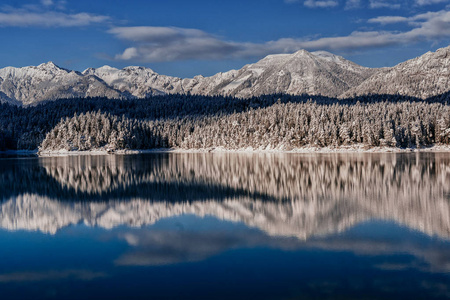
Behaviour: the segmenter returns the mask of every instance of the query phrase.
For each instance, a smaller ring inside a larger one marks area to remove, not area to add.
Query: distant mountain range
[[[216,74],[210,77],[197,76],[185,79],[161,75],[148,68],[140,67],[127,67],[121,70],[107,66],[96,69],[90,68],[82,72],[73,71],[61,68],[51,62],[40,65],[20,68],[8,67],[0,69],[0,101],[20,105],[29,105],[50,100],[79,97],[100,97],[126,99],[144,98],[152,95],[171,94],[226,95],[244,98],[266,94],[281,93],[296,95],[307,94],[342,98],[368,94],[397,94],[425,99],[446,92],[450,89],[450,46],[423,55],[390,68],[368,68],[360,66],[339,56],[324,51],[312,52],[301,50],[293,54],[270,55],[256,63],[247,65],[240,69]]]

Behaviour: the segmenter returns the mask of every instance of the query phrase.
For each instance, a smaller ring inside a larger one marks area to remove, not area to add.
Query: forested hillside
[[[99,149],[108,150],[169,148],[190,149],[221,148],[232,149],[274,149],[287,150],[304,147],[337,147],[345,145],[362,144],[366,146],[421,147],[437,144],[450,144],[450,114],[449,93],[423,101],[411,97],[374,95],[342,100],[324,97],[272,95],[243,99],[228,97],[211,97],[184,95],[158,96],[140,100],[80,99],[61,100],[24,108],[6,104],[0,105],[0,150],[28,149],[57,150],[84,150]]]

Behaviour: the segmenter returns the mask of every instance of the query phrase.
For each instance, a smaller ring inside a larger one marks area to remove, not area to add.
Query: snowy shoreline
[[[24,155],[35,154],[41,157],[56,156],[98,155],[126,155],[152,153],[278,153],[282,154],[287,153],[297,153],[301,154],[316,153],[372,153],[400,153],[423,152],[450,152],[450,145],[438,145],[418,149],[414,148],[377,147],[368,148],[362,145],[355,145],[353,146],[344,146],[335,148],[325,147],[306,147],[289,150],[277,149],[255,149],[251,148],[235,149],[218,148],[200,149],[176,149],[166,148],[143,150],[118,150],[113,152],[103,149],[98,149],[87,151],[50,150],[42,151],[16,151],[0,152],[0,153]]]

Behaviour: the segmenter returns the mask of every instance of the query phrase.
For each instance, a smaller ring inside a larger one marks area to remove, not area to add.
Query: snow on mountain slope
[[[439,49],[435,52],[429,52],[421,56],[399,64],[391,68],[385,68],[381,69],[365,81],[360,85],[351,89],[344,93],[341,97],[351,97],[355,95],[376,94],[396,94],[412,96],[424,99],[444,93],[450,90],[450,46],[448,47]]]
[[[42,101],[59,99],[60,98],[85,97],[97,97],[122,98],[122,95],[117,91],[104,84],[101,80],[93,76],[84,76],[77,72],[63,69],[50,62],[34,67],[29,67],[19,68],[7,67],[0,70],[0,93],[11,102],[19,102],[25,105],[37,103]]]
[[[292,54],[270,55],[256,63],[247,65],[240,69],[216,74],[210,77],[197,76],[193,78],[184,79],[156,74],[150,69],[135,67],[129,67],[119,70],[107,66],[97,69],[87,69],[83,73],[97,76],[114,88],[124,92],[128,92],[134,96],[140,98],[153,94],[157,91],[169,94],[176,93],[187,93],[203,95],[227,95],[241,97],[250,97],[264,94],[283,93],[298,95],[306,93],[314,95],[337,96],[350,88],[359,84],[369,76],[373,74],[374,70],[362,67],[333,54],[324,51],[312,53],[302,50]]]
[[[266,94],[281,93],[296,95],[305,94],[335,97],[350,97],[354,95],[375,94],[398,94],[425,98],[450,91],[450,68],[450,46],[408,61],[391,68],[372,69],[360,66],[339,56],[323,51],[309,52],[302,50],[292,54],[284,54],[270,55],[255,63],[247,65],[239,70],[218,73],[210,77],[196,76],[192,78],[183,78],[161,75],[148,68],[131,66],[120,70],[107,66],[96,69],[90,68],[81,73],[60,68],[51,62],[34,67],[15,68],[11,67],[0,69],[0,102],[29,105],[41,101],[75,97],[142,98],[154,95],[171,94],[226,95],[244,98]]]
[[[181,93],[181,79],[168,76],[160,75],[148,68],[130,66],[121,70],[108,66],[104,66],[97,69],[89,68],[81,73],[86,76],[93,75],[101,79],[107,84],[113,88],[123,93],[127,93],[131,96],[137,98],[143,98],[151,96],[164,94],[168,92]]]
[[[270,55],[254,64],[246,65],[236,73],[230,74],[228,80],[224,80],[211,91],[212,94],[226,94],[239,97],[248,97],[276,93],[284,93],[296,95],[304,94],[329,96],[334,97],[339,95],[350,88],[359,84],[374,72],[372,69],[362,67],[330,53],[321,52],[314,54],[301,50],[293,54],[288,54]]]

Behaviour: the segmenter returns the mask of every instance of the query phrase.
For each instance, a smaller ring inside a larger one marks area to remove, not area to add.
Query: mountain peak
[[[46,63],[43,63],[39,65],[38,66],[39,69],[62,69],[51,61],[50,61]]]
[[[311,53],[306,50],[302,49],[300,50],[299,50],[292,54],[292,55],[297,56],[306,55],[310,55]]]
[[[100,70],[119,70],[116,68],[112,67],[108,65],[105,65],[97,69]]]
[[[97,96],[104,92],[112,97],[133,98],[144,98],[153,95],[172,94],[224,95],[245,98],[268,94],[281,93],[295,95],[307,94],[334,97],[347,97],[355,95],[376,94],[398,94],[424,98],[449,91],[450,81],[448,66],[450,62],[450,46],[423,55],[390,68],[374,69],[363,67],[340,56],[324,51],[309,52],[303,49],[290,54],[279,54],[269,55],[255,63],[246,65],[240,69],[218,73],[210,77],[196,76],[192,78],[183,78],[161,75],[146,67],[130,66],[120,69],[106,65],[97,69],[89,68],[80,73],[61,68],[51,61],[35,66],[20,68],[8,67],[0,69],[0,93],[12,100],[27,104],[41,101],[74,96],[80,97],[86,95],[92,96],[93,85]],[[94,83],[85,79],[93,74]]]
[[[128,71],[140,72],[145,71],[149,73],[157,73],[152,70],[152,69],[140,66],[128,66],[124,68],[123,69],[123,70]]]
[[[51,61],[48,61],[50,62],[40,64],[36,67],[35,68],[48,74],[52,74],[55,75],[60,73],[63,74],[70,73],[71,71],[60,67]]]

